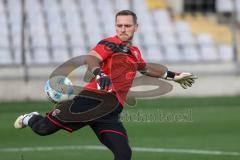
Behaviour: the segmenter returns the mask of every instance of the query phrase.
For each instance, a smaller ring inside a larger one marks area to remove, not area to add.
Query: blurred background
[[[13,129],[14,120],[21,114],[37,111],[43,114],[52,109],[52,104],[47,100],[43,90],[45,82],[56,67],[75,56],[84,55],[102,39],[106,37],[115,35],[114,25],[115,13],[126,8],[132,10],[138,15],[139,31],[135,34],[134,42],[140,49],[147,62],[161,63],[168,66],[169,70],[181,72],[192,72],[199,77],[194,86],[184,91],[178,84],[169,82],[174,86],[173,91],[157,99],[139,100],[136,107],[126,107],[123,112],[123,121],[128,131],[129,141],[133,149],[133,159],[142,160],[163,160],[240,160],[240,131],[239,127],[240,117],[240,49],[240,0],[0,0],[0,141],[0,160],[28,160],[57,159],[65,160],[90,159],[101,160],[112,159],[112,154],[103,147],[89,127],[85,127],[79,132],[75,132],[70,135],[63,131],[43,138],[31,132],[29,128],[22,130]],[[70,76],[73,82],[81,85],[82,76],[85,70],[81,68],[74,71]]]
[[[199,80],[192,89],[184,92],[177,87],[170,95],[232,95],[240,93],[239,72],[239,42],[240,34],[239,30],[240,16],[240,0],[49,0],[0,0],[0,88],[0,99],[4,100],[19,99],[40,99],[44,98],[42,90],[44,83],[54,68],[73,57],[86,54],[92,48],[102,39],[106,37],[115,35],[114,22],[116,12],[123,9],[129,9],[135,11],[138,17],[139,30],[134,39],[134,43],[138,46],[142,52],[144,58],[149,62],[161,63],[168,66],[170,70],[192,72],[199,76]]]
[[[67,60],[73,57],[86,54],[93,47],[102,39],[106,37],[115,35],[114,22],[116,12],[125,9],[133,10],[138,15],[139,31],[135,34],[134,42],[141,50],[144,58],[149,62],[154,62],[163,64],[168,66],[170,70],[192,72],[199,76],[199,79],[194,87],[189,90],[183,92],[177,85],[169,95],[190,95],[197,96],[220,95],[233,95],[240,94],[239,72],[239,63],[240,59],[239,48],[239,42],[240,34],[239,30],[240,16],[240,0],[0,0],[0,100],[7,100],[38,99],[44,99],[43,88],[45,82],[53,69]]]

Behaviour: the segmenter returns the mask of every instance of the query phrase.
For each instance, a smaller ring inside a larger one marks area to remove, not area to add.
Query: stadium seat
[[[150,34],[143,34],[143,39],[146,46],[149,47],[149,45],[158,45],[159,42],[158,41],[156,34],[152,33],[148,33]]]
[[[151,14],[146,10],[138,11],[140,10],[136,11],[136,14],[139,15],[138,18],[138,22],[142,28],[143,25],[147,25],[149,23],[153,23]]]
[[[121,1],[117,0],[115,2],[115,6],[117,10],[118,11],[126,9],[130,9],[130,5],[128,0],[119,0]]]
[[[4,2],[2,1],[0,1],[0,14],[1,12],[0,16],[3,15],[4,11],[5,11]]]
[[[100,20],[99,21],[100,25],[99,23],[100,28],[103,28],[102,33],[103,33],[105,37],[112,36],[115,34],[115,30],[114,25],[115,21],[114,12],[114,8],[112,3],[110,2],[108,2],[109,8],[107,9],[102,9],[102,7],[99,11],[100,15],[99,16]],[[103,1],[99,0],[98,3],[100,3]],[[107,19],[105,18],[108,17]]]
[[[218,60],[219,58],[219,56],[217,52],[216,47],[214,43],[213,39],[210,35],[206,33],[201,33],[203,34],[198,34],[197,36],[197,40],[200,47],[200,52],[204,60],[208,61],[208,60],[212,61],[213,60]]]
[[[29,28],[30,33],[33,34],[40,34],[46,32],[46,29],[44,25],[44,20],[40,12],[39,13],[35,13],[29,12],[28,20],[29,24],[28,26]]]
[[[135,11],[139,13],[139,12],[144,11],[148,10],[147,9],[147,7],[145,1],[146,0],[133,0],[132,3],[132,5]]]
[[[203,58],[203,60],[208,61],[215,61],[220,60],[220,58],[217,52],[216,46],[210,44],[207,44],[200,46],[200,51]]]
[[[168,6],[165,0],[145,0],[146,3],[149,9],[161,9],[169,7]]]
[[[159,47],[157,46],[151,46],[147,47],[145,55],[146,55],[145,57],[147,61],[152,62],[158,62],[164,60],[164,56],[163,56],[161,51]]]
[[[70,11],[65,8],[64,11],[65,19],[64,19],[66,24],[66,28],[67,32],[73,34],[77,32],[78,33],[82,33],[84,32],[82,26],[83,20],[80,18],[76,7],[75,7],[70,10]]]
[[[226,0],[228,1],[224,0],[217,0],[216,3],[216,10],[219,12],[232,12],[234,9],[234,2],[231,0]]]
[[[158,10],[154,10],[153,13],[153,17],[157,24],[159,25],[163,25],[164,24],[165,26],[165,23],[171,23],[172,21],[170,15],[168,11],[164,9],[160,9]]]
[[[210,37],[212,36],[207,33],[202,33],[200,34],[199,34],[196,36],[197,40],[200,45],[213,44],[214,42],[212,37]]]
[[[233,48],[230,44],[221,44],[220,46],[219,44],[218,51],[220,55],[221,60],[223,61],[230,62],[232,61],[234,57],[234,53]]]
[[[86,42],[84,38],[84,35],[81,33],[76,32],[75,34],[71,34],[70,36],[70,40],[71,44],[74,48],[76,46],[85,47],[86,46]]]
[[[142,51],[144,56],[154,59],[158,59],[177,62],[182,61],[196,62],[200,60],[209,61],[221,60],[227,62],[233,60],[233,49],[231,45],[232,35],[228,26],[224,25],[220,25],[215,21],[202,14],[185,14],[184,16],[176,15],[172,19],[172,12],[167,9],[167,5],[165,0],[132,0],[131,2],[128,0],[49,0],[26,0],[26,7],[28,19],[29,38],[27,38],[31,49],[27,56],[29,64],[40,64],[61,63],[71,57],[83,54],[96,45],[102,38],[115,35],[115,30],[114,26],[115,18],[114,16],[115,12],[124,9],[129,9],[131,5],[138,16],[139,31],[135,36],[134,42]],[[12,0],[7,1],[0,1],[0,52],[9,53],[14,54],[10,56],[13,63],[21,64],[21,55],[20,51],[21,43],[21,19],[19,18],[20,12],[20,1]],[[224,2],[219,8],[224,7],[229,9],[230,1]],[[239,20],[240,18],[240,0],[236,0],[236,8],[239,8]],[[4,51],[10,46],[13,48],[8,52]],[[47,47],[53,48],[52,52]],[[161,54],[151,54],[153,53],[159,52]],[[8,30],[8,25],[12,26]]]
[[[66,47],[67,46],[66,37],[62,34],[64,33],[58,33],[60,34],[54,33],[56,34],[52,34],[51,37],[51,45],[54,47]]]
[[[220,26],[216,27],[212,33],[213,37],[215,42],[219,44],[230,44],[232,41],[232,34],[229,27],[228,27],[224,25],[218,25]]]
[[[17,51],[20,50],[21,44],[21,37],[20,32],[19,34],[15,34],[14,38],[13,38],[11,43],[10,41],[10,47],[14,47],[12,48]],[[26,39],[27,41],[27,38]]]
[[[38,0],[26,0],[25,6],[27,11],[28,12],[32,13],[37,12],[37,13],[41,11],[41,9],[40,4]]]
[[[95,12],[94,5],[93,1],[91,0],[86,0],[88,1],[84,0],[79,0],[79,8],[83,11],[85,12],[86,11],[88,10],[90,14],[91,12],[94,13]],[[86,9],[87,6],[87,10]]]
[[[76,5],[77,7],[76,2],[77,1],[69,0],[62,0],[60,1],[61,5],[60,3],[62,9],[63,9],[65,13],[69,12],[76,11]]]
[[[167,11],[168,10],[163,10],[159,10],[153,11],[153,19],[156,25],[156,31],[160,34],[166,34],[170,33],[171,34],[175,32],[175,29],[169,14]]]
[[[13,63],[11,55],[9,51],[9,48],[0,47],[0,66],[3,65],[12,64]]]
[[[177,33],[184,33],[188,34],[191,33],[191,29],[189,25],[186,21],[177,21],[174,23],[175,27]]]
[[[175,35],[173,34],[162,34],[161,37],[161,45],[166,46],[177,45],[178,43],[178,42]]]
[[[89,52],[83,47],[82,47],[76,46],[78,47],[72,47],[73,51],[73,57],[80,56],[81,55],[85,55]]]
[[[195,47],[197,46],[191,45],[184,45],[182,49],[182,54],[183,60],[190,62],[197,62],[201,60],[200,53],[200,51]]]
[[[103,34],[102,34],[100,29],[99,28],[95,28],[94,30],[89,29],[89,31],[87,28],[86,34],[87,32],[88,42],[88,47],[92,48],[93,47],[103,38]]]
[[[168,45],[164,46],[164,51],[166,58],[167,61],[174,62],[178,62],[182,60],[182,56],[180,51],[178,47],[174,45]]]
[[[6,16],[4,12],[3,11],[5,10],[1,10],[1,7],[0,10],[0,27],[1,25],[0,30],[0,35],[8,35],[7,22]]]
[[[48,25],[49,29],[48,27],[49,31],[49,33],[53,35],[56,34],[64,34],[64,31],[61,20],[60,21],[60,17],[56,16],[58,14],[53,12],[51,13],[47,13],[49,14],[48,21],[49,27]]]
[[[69,54],[66,48],[56,47],[57,48],[53,48],[53,52],[52,61],[54,63],[58,63],[56,64],[61,63],[62,63],[66,61],[70,58],[69,55]]]
[[[99,11],[101,11],[105,10],[106,11],[113,10],[113,5],[111,0],[107,0],[101,1],[103,0],[97,0],[96,2],[96,6]]]
[[[182,46],[186,46],[191,45],[189,46],[197,44],[195,36],[194,36],[190,33],[179,33],[177,36],[177,40],[180,45]]]
[[[3,47],[4,48],[8,48],[10,46],[9,43],[8,35],[5,33],[3,34],[1,34],[0,39],[0,48]],[[0,31],[0,33],[1,33],[1,32]]]
[[[32,55],[31,59],[29,63],[32,64],[47,64],[51,63],[47,48],[34,48],[33,57]]]
[[[113,25],[112,24],[116,23],[114,21],[114,17],[111,18],[111,15],[110,18],[110,19],[107,20],[103,27],[104,29],[103,34],[104,32],[105,37],[107,37],[112,36],[116,34],[115,31],[115,29]]]
[[[240,23],[240,0],[235,0],[236,2],[237,16],[238,23]]]
[[[31,44],[33,48],[47,48],[48,44],[47,38],[45,34],[37,33],[39,34],[32,34],[31,37],[31,41],[30,46]]]
[[[3,46],[6,46],[2,48],[0,48],[0,52],[4,53],[3,54],[5,64],[10,63],[16,64],[20,64],[21,62],[20,47],[21,45],[20,28],[21,30],[20,25],[21,25],[19,16],[20,14],[20,5],[19,1],[15,2],[12,0],[7,1],[7,3],[3,1],[2,0],[1,7],[3,4],[4,9],[0,11],[1,15],[2,13],[0,20],[1,26],[0,28],[4,28],[4,26],[7,28],[3,29],[0,29],[1,31],[1,36],[2,40],[0,40]],[[11,48],[6,47],[7,44]],[[11,26],[11,28],[8,28],[6,27]],[[10,38],[11,41],[10,42],[8,38]],[[4,13],[8,13],[8,15],[6,14]],[[7,11],[5,12],[2,11]],[[7,37],[7,42],[6,40]]]
[[[14,55],[13,60],[12,60],[14,64],[19,64],[17,65],[22,64],[22,55],[20,47],[14,47],[13,49]]]
[[[8,20],[7,18],[8,22],[7,22],[11,27],[11,33],[10,31],[11,35],[10,35],[12,38],[12,44],[13,46],[11,47],[17,47],[18,49],[21,45],[21,40],[20,36],[21,30],[21,19],[19,18],[20,12],[20,3],[19,1],[17,2],[12,1],[14,0],[9,0],[7,4],[6,2],[6,6],[9,14]]]

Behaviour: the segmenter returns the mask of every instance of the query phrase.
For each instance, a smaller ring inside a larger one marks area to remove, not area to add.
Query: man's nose
[[[121,28],[121,32],[125,32],[126,30],[125,26],[122,26]]]

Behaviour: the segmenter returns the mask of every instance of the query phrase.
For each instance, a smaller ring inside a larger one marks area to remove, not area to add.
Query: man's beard
[[[127,40],[126,40],[122,42],[129,44],[127,45],[132,45],[132,40],[134,36],[134,34]]]

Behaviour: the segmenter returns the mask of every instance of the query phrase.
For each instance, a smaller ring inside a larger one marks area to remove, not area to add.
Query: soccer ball
[[[69,78],[62,76],[57,76],[52,78],[46,82],[44,87],[44,91],[47,97],[51,102],[55,103],[59,103],[64,101],[73,99],[75,97],[73,88],[73,84]]]

